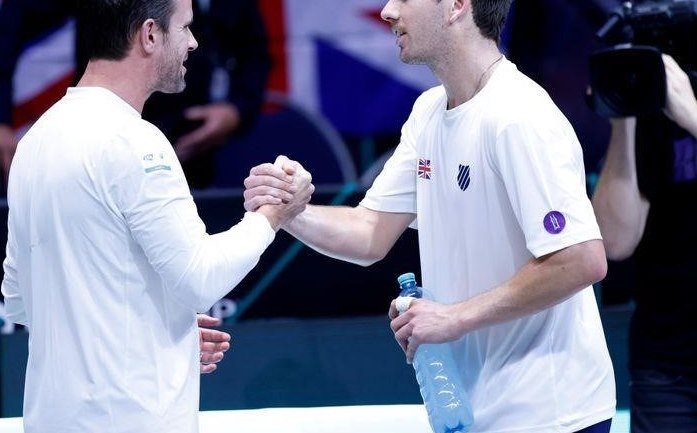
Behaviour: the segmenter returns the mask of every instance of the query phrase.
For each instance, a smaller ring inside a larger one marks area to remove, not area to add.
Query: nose
[[[396,7],[394,4],[394,0],[388,0],[381,12],[381,18],[386,21],[392,23],[396,22],[398,17]]]
[[[194,33],[190,33],[190,37],[188,46],[188,51],[193,51],[197,49],[198,47],[198,43],[196,39],[193,34]]]

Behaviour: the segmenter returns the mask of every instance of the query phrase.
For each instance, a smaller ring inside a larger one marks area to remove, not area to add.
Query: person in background
[[[217,149],[251,128],[260,112],[271,62],[268,50],[266,33],[256,0],[193,0],[195,20],[192,29],[200,39],[201,49],[194,52],[189,60],[189,85],[184,92],[176,95],[156,94],[148,101],[143,112],[144,118],[159,127],[173,144],[192,188],[206,188],[214,182],[214,158]],[[0,165],[5,180],[16,145],[16,137],[12,125],[12,80],[16,64],[24,46],[75,16],[77,0],[5,0],[0,6],[0,63]],[[81,75],[87,62],[84,46],[76,45],[76,81]],[[76,33],[83,32],[79,24]]]
[[[631,429],[633,433],[681,433],[694,431],[697,426],[697,293],[697,226],[694,219],[697,213],[697,102],[689,78],[672,57],[663,55],[668,90],[663,114],[639,118],[620,118],[611,120],[612,130],[606,156],[593,199],[593,204],[605,242],[608,258],[617,260],[634,257],[636,273],[634,296],[636,308],[630,324],[629,350]]]
[[[406,312],[398,315],[394,301],[390,308],[391,327],[409,362],[422,343],[450,343],[475,413],[471,432],[524,433],[608,433],[615,410],[614,375],[591,285],[604,277],[607,265],[600,233],[586,189],[581,147],[571,126],[543,89],[520,72],[499,50],[499,38],[512,0],[388,0],[381,16],[391,24],[403,62],[427,65],[443,84],[420,95],[402,130],[401,141],[358,207],[311,206],[281,227],[324,255],[367,266],[383,258],[410,224],[418,228],[423,288],[431,293],[436,301],[414,300]],[[284,189],[282,167],[267,165],[254,168],[246,180],[245,206],[250,211],[272,199],[268,187]],[[286,161],[291,170],[297,163]]]
[[[205,331],[197,329],[196,312],[205,311],[236,286],[256,264],[281,224],[303,210],[313,191],[310,176],[297,164],[283,181],[292,185],[290,194],[285,192],[225,231],[210,236],[199,217],[180,164],[170,143],[157,128],[140,117],[146,100],[154,92],[174,93],[184,91],[187,57],[198,45],[191,31],[193,16],[191,0],[81,0],[78,16],[81,21],[80,41],[90,59],[79,83],[37,121],[18,144],[10,172],[8,194],[8,237],[2,287],[7,319],[28,327],[29,349],[25,383],[24,432],[195,433],[198,429],[199,379],[200,363],[213,348],[201,347]]]

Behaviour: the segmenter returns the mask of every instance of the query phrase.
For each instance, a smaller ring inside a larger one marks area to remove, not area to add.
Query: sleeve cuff
[[[276,232],[273,229],[267,218],[262,214],[254,212],[245,212],[244,216],[240,224],[241,224],[249,230],[259,235],[259,239],[263,240],[266,248],[274,240]]]

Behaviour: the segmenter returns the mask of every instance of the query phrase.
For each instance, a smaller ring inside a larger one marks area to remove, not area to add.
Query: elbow
[[[604,256],[594,261],[594,262],[588,271],[589,280],[591,281],[591,285],[601,281],[605,278],[607,274],[608,266],[606,258]]]
[[[174,297],[178,300],[181,305],[194,310],[198,313],[206,312],[220,299],[220,295],[217,294],[223,291],[212,290],[208,291],[200,289],[200,284],[193,284],[185,282],[173,291]]]
[[[365,259],[361,259],[354,261],[354,264],[356,264],[362,267],[368,267],[376,263],[382,259],[379,258],[363,258]]]
[[[386,256],[389,250],[384,250],[373,247],[368,250],[367,253],[355,264],[359,264],[360,266],[367,267],[372,265],[384,259]]]
[[[608,267],[605,249],[602,241],[596,240],[589,243],[589,248],[586,248],[585,255],[583,262],[583,269],[584,279],[586,283],[585,286],[594,284],[602,280],[606,277]]]
[[[184,273],[177,281],[167,285],[169,293],[180,305],[194,310],[199,313],[205,312],[211,309],[213,305],[232,290],[253,267],[256,261],[249,263],[239,264],[229,264],[225,271],[221,271],[222,266],[201,266]]]
[[[367,254],[360,257],[353,258],[355,259],[349,261],[357,265],[364,267],[368,267],[378,262],[384,258],[384,255],[377,255]]]
[[[604,240],[606,254],[608,259],[615,261],[619,261],[624,260],[632,256],[636,248],[636,242],[628,242],[610,238]]]

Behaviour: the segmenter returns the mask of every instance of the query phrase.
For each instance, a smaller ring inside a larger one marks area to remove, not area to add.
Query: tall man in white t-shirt
[[[66,96],[43,115],[21,141],[12,165],[9,183],[9,230],[2,288],[8,319],[28,326],[30,341],[24,401],[24,432],[196,433],[199,396],[199,337],[194,313],[207,310],[251,270],[275,235],[275,229],[304,208],[312,192],[309,174],[299,169],[283,181],[293,185],[294,194],[284,193],[275,200],[278,206],[266,206],[245,214],[243,220],[225,232],[209,236],[199,217],[177,157],[164,135],[140,116],[145,100],[154,92],[181,92],[185,86],[185,59],[197,44],[189,29],[193,18],[191,0],[84,0],[80,4],[90,62],[78,86],[69,89]]]
[[[498,39],[512,0],[389,0],[381,14],[392,26],[403,62],[427,64],[443,84],[420,95],[402,130],[401,142],[360,204],[356,208],[311,206],[283,228],[321,253],[366,266],[384,257],[407,226],[418,227],[423,285],[438,301],[417,300],[399,317],[394,304],[389,311],[395,336],[410,361],[420,343],[451,343],[475,412],[472,432],[533,433],[608,432],[615,409],[614,377],[591,285],[605,276],[606,263],[602,241],[586,191],[582,152],[572,127],[543,90],[516,69],[499,51]],[[265,188],[279,184],[284,171],[266,166],[253,169],[246,183],[247,210],[266,202]]]

